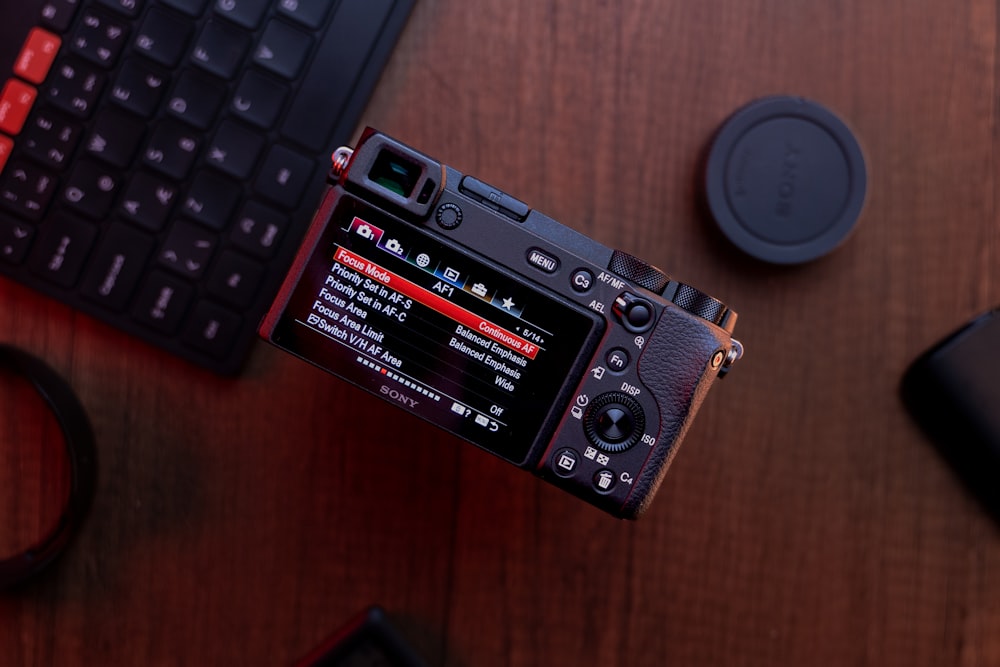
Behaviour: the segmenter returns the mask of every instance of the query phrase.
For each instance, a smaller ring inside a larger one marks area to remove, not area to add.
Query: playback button
[[[557,451],[553,458],[553,468],[556,473],[563,477],[571,477],[575,472],[579,463],[579,456],[578,452],[570,448],[564,448]]]

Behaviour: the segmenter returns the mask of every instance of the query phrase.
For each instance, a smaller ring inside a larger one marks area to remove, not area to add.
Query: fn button
[[[614,348],[607,353],[605,361],[608,368],[615,373],[623,372],[628,366],[630,359],[628,352],[622,348]]]

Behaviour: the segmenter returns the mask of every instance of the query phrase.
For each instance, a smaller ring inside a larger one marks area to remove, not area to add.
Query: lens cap
[[[854,227],[864,203],[867,177],[863,155],[855,137],[840,119],[821,105],[802,98],[781,96],[764,98],[753,102],[733,114],[721,127],[710,150],[706,173],[706,192],[712,214],[721,231],[738,247],[753,257],[775,264],[800,264],[824,255],[840,245]]]

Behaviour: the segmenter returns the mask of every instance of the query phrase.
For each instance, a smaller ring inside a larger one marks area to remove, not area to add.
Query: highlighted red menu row
[[[467,328],[492,340],[534,361],[540,348],[535,344],[424,288],[342,247],[338,247],[334,257],[335,261],[372,279],[446,316]]]

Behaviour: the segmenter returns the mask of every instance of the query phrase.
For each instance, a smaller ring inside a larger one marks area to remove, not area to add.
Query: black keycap
[[[126,42],[128,34],[128,25],[121,19],[116,19],[92,10],[86,10],[82,16],[69,42],[72,51],[93,63],[105,67],[111,67],[116,61]]]
[[[182,74],[169,98],[168,105],[171,114],[200,129],[206,129],[214,122],[216,114],[223,102],[226,91],[225,87],[216,82],[201,77],[187,70]]]
[[[122,14],[129,17],[135,17],[140,14],[143,6],[143,0],[98,0],[101,4]]]
[[[258,127],[269,129],[273,125],[282,109],[288,92],[287,88],[275,82],[254,70],[249,70],[242,78],[233,97],[230,109],[234,115]]]
[[[223,21],[211,20],[205,26],[192,51],[191,59],[205,70],[222,78],[227,79],[233,78],[243,63],[243,59],[250,44],[250,37],[244,32],[240,31]]]
[[[29,265],[34,272],[49,281],[67,288],[75,285],[97,235],[97,226],[75,219],[64,218],[49,221],[40,228],[38,240],[30,256]]]
[[[272,257],[288,223],[286,216],[280,212],[254,201],[246,203],[237,218],[237,222],[232,231],[230,237],[233,243],[239,248],[255,256],[266,259]]]
[[[157,72],[137,59],[127,59],[122,65],[110,93],[110,98],[119,105],[143,117],[151,116],[157,108],[166,88],[167,81],[165,76]]]
[[[35,233],[34,228],[30,225],[0,216],[0,260],[13,264],[18,264],[22,262],[29,249]]]
[[[42,6],[41,15],[41,21],[43,25],[58,33],[62,33],[66,31],[71,24],[81,0],[50,0]]]
[[[204,11],[209,0],[161,0],[162,4],[172,7],[190,16],[199,16]]]
[[[28,120],[20,136],[20,144],[28,155],[48,166],[57,169],[62,169],[68,162],[77,144],[80,134],[80,127],[77,122],[68,121],[58,114],[47,110],[41,110]]]
[[[243,320],[239,315],[223,307],[208,301],[200,301],[195,307],[185,326],[182,339],[185,343],[214,357],[220,359],[224,358],[232,351],[232,347],[239,333]]]
[[[85,149],[89,154],[119,168],[123,168],[130,164],[139,146],[145,130],[145,124],[132,115],[113,107],[108,107],[98,113],[94,126],[84,143]]]
[[[215,296],[233,305],[243,308],[249,307],[255,299],[263,274],[263,267],[260,262],[253,260],[234,251],[224,251],[209,274],[207,285],[209,292]]]
[[[178,197],[178,187],[172,182],[146,172],[140,172],[133,177],[127,187],[120,206],[120,212],[127,219],[151,231],[157,231],[163,227]]]
[[[312,44],[310,36],[294,28],[281,21],[271,21],[266,28],[264,33],[254,51],[254,62],[263,68],[287,79],[292,79],[298,74],[306,59]]]
[[[312,64],[306,74],[299,92],[283,124],[284,135],[306,147],[323,146],[327,144],[336,123],[355,88],[362,63],[370,56],[368,50],[360,46],[371,44],[392,7],[392,0],[344,0],[338,4],[331,28],[324,36]]]
[[[221,230],[227,223],[243,193],[241,187],[236,183],[220,175],[206,171],[197,175],[182,202],[181,211],[189,217],[215,230]]]
[[[329,0],[282,0],[278,6],[278,11],[282,14],[311,29],[319,28],[323,23],[332,4]]]
[[[218,15],[223,16],[237,24],[251,29],[257,27],[272,0],[217,0],[214,4],[214,10]]]
[[[256,188],[261,195],[286,208],[290,208],[296,205],[309,182],[315,178],[322,178],[323,174],[318,169],[316,162],[281,145],[276,145],[271,147],[255,182]]]
[[[55,106],[79,118],[86,118],[91,114],[106,82],[105,76],[94,66],[79,60],[66,59],[55,66],[49,76],[44,94]]]
[[[54,194],[57,184],[56,180],[48,170],[26,161],[18,161],[7,166],[3,173],[3,178],[0,182],[0,204],[12,212],[28,220],[38,221],[42,218]]]
[[[183,126],[175,121],[167,120],[157,126],[144,152],[143,157],[144,162],[152,168],[166,175],[176,179],[181,179],[185,177],[198,154],[199,143],[198,139],[199,133]]]
[[[79,160],[75,165],[62,192],[62,199],[73,209],[91,218],[99,220],[105,217],[111,209],[116,194],[121,184],[123,177],[120,171],[108,167],[91,160]]]
[[[152,271],[137,296],[132,315],[136,320],[161,332],[170,335],[177,331],[192,298],[193,288],[180,278],[160,271]]]
[[[158,259],[161,265],[169,268],[179,274],[192,279],[199,277],[205,270],[213,252],[216,240],[216,235],[198,225],[184,221],[177,221],[173,225],[158,254]]]
[[[191,24],[172,15],[168,12],[158,8],[152,8],[144,19],[141,27],[137,33],[134,42],[134,48],[156,62],[168,67],[176,66],[185,51],[192,32]]]
[[[94,257],[88,264],[88,270],[83,282],[82,291],[86,297],[112,310],[119,311],[125,308],[129,299],[135,290],[144,273],[146,262],[153,249],[154,241],[152,237],[119,223],[112,226],[100,243]]]
[[[207,150],[205,158],[206,163],[234,177],[243,179],[249,176],[253,171],[264,144],[263,138],[257,133],[235,121],[227,120],[220,125]]]

